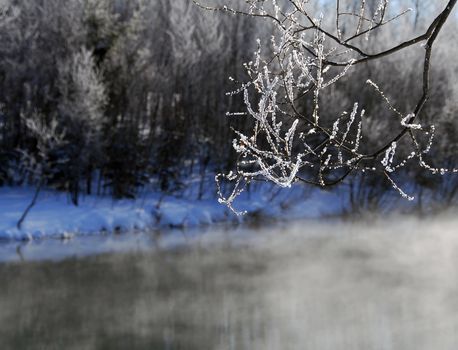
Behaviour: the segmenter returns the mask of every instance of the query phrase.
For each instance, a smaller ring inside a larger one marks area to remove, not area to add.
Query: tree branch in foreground
[[[235,171],[216,177],[221,202],[237,212],[232,204],[248,182],[261,179],[270,181],[282,187],[289,187],[295,182],[300,181],[322,187],[334,186],[342,182],[355,171],[381,173],[402,197],[413,200],[393,179],[395,172],[403,168],[411,161],[416,161],[421,167],[434,174],[450,172],[456,173],[457,169],[440,169],[429,166],[424,159],[424,155],[430,152],[435,133],[435,127],[415,124],[429,98],[431,61],[434,44],[458,0],[450,0],[444,9],[431,23],[425,33],[376,53],[369,53],[354,43],[358,38],[371,39],[372,34],[410,12],[406,10],[386,19],[389,9],[388,0],[380,0],[373,14],[368,12],[365,0],[361,0],[358,13],[341,10],[343,1],[336,0],[335,27],[333,31],[325,26],[323,17],[314,18],[308,9],[309,0],[286,0],[282,3],[276,0],[246,0],[240,8],[207,6],[193,1],[204,9],[260,18],[270,22],[275,29],[268,49],[259,41],[253,60],[245,64],[249,79],[228,95],[242,95],[246,111],[227,114],[231,117],[247,116],[254,126],[249,132],[236,130],[233,146],[239,156]],[[379,148],[369,153],[362,144],[364,109],[357,103],[334,118],[330,123],[322,118],[322,98],[332,86],[362,63],[380,59],[420,43],[424,44],[425,52],[423,68],[422,93],[413,111],[407,114],[399,112],[376,84],[368,79],[367,84],[386,102],[387,110],[395,113],[402,131],[381,143]],[[407,156],[398,160],[398,143],[407,136],[410,141],[410,151]],[[306,96],[313,102],[307,114],[301,111],[301,101]],[[222,182],[232,182],[234,186],[229,196],[225,196]],[[355,24],[353,30],[345,35],[341,29],[345,22],[351,29],[351,19]],[[419,141],[419,135],[429,140],[423,147]]]

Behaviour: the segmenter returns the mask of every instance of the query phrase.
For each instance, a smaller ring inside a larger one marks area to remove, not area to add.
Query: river
[[[367,220],[356,223],[334,221],[327,223],[309,221],[257,227],[213,227],[198,231],[163,233],[139,233],[94,237],[79,237],[66,241],[49,240],[26,244],[11,243],[0,245],[0,349],[84,349],[233,350],[309,350],[370,350],[374,349],[423,350],[457,350],[458,343],[458,221],[445,217],[428,220],[394,217],[389,219]]]

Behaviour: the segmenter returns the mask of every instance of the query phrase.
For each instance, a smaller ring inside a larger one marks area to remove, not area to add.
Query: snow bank
[[[40,195],[37,203],[29,213],[20,230],[16,226],[18,220],[32,199],[34,192],[34,188],[0,188],[0,240],[25,240],[40,239],[46,237],[70,237],[74,235],[89,235],[107,232],[134,230],[143,230],[168,227],[192,227],[220,222],[240,220],[224,206],[219,204],[216,199],[198,201],[153,193],[136,200],[120,200],[116,201],[109,197],[88,196],[82,199],[78,207],[71,204],[68,195],[51,191],[43,191]],[[326,193],[315,194],[304,200],[294,200],[294,205],[285,210],[286,198],[292,194],[288,193],[273,197],[270,189],[262,188],[253,193],[242,196],[238,202],[238,207],[251,213],[275,218],[298,217],[316,217],[334,211],[339,210],[336,197]]]

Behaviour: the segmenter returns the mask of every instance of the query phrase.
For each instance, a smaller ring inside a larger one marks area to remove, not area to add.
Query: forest
[[[273,29],[271,23],[252,17],[205,10],[188,0],[3,0],[0,4],[0,186],[28,185],[56,189],[69,195],[76,206],[83,195],[110,195],[116,198],[136,198],[142,190],[155,190],[179,196],[216,197],[215,174],[232,171],[238,155],[233,147],[234,129],[243,131],[252,128],[251,120],[228,113],[246,110],[242,96],[229,93],[237,88],[234,82],[247,80],[246,63],[252,60],[258,42],[269,43]],[[321,96],[321,119],[326,120],[340,113],[344,105],[356,100],[365,106],[363,138],[365,147],[378,147],[393,127],[384,99],[364,85],[368,79],[377,83],[392,105],[406,113],[413,108],[421,92],[423,47],[416,46],[384,58],[365,63],[346,75]],[[458,25],[456,14],[452,15],[435,43],[431,67],[430,98],[421,115],[422,123],[436,126],[436,135],[427,161],[435,167],[451,169],[457,166],[458,134],[456,118],[458,111],[458,67],[455,63],[458,52]],[[376,39],[361,43],[368,51],[382,49],[387,42],[401,42],[424,31],[445,5],[446,1],[392,0],[389,5],[393,14],[412,8],[410,12],[373,34]],[[416,208],[428,211],[457,203],[458,196],[458,177],[453,174],[435,175],[412,163],[398,172],[396,181],[417,197]],[[353,208],[373,209],[402,199],[386,178],[374,174],[352,173],[339,188]],[[323,21],[332,21],[334,1],[323,0],[311,3],[312,12],[324,14]],[[314,100],[312,95],[300,101],[303,111],[311,108]],[[350,12],[358,11],[359,1],[348,1],[344,3]],[[199,184],[192,194],[186,193],[190,180]],[[377,1],[367,1],[368,11],[376,11]]]

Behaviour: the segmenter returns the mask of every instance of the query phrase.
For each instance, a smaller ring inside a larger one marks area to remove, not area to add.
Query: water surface
[[[233,229],[207,230],[204,234],[176,233],[172,235],[124,235],[85,240],[79,238],[66,242],[42,242],[37,246],[21,246],[21,259],[13,248],[11,259],[0,265],[0,342],[2,349],[206,349],[262,350],[266,349],[369,350],[374,349],[425,350],[456,349],[458,342],[458,256],[457,221],[446,219],[416,221],[404,218],[354,224],[305,222],[260,229]],[[56,251],[60,244],[69,253],[59,256],[46,256],[47,245]],[[84,245],[95,247],[91,254]],[[42,253],[31,253],[38,248]]]

